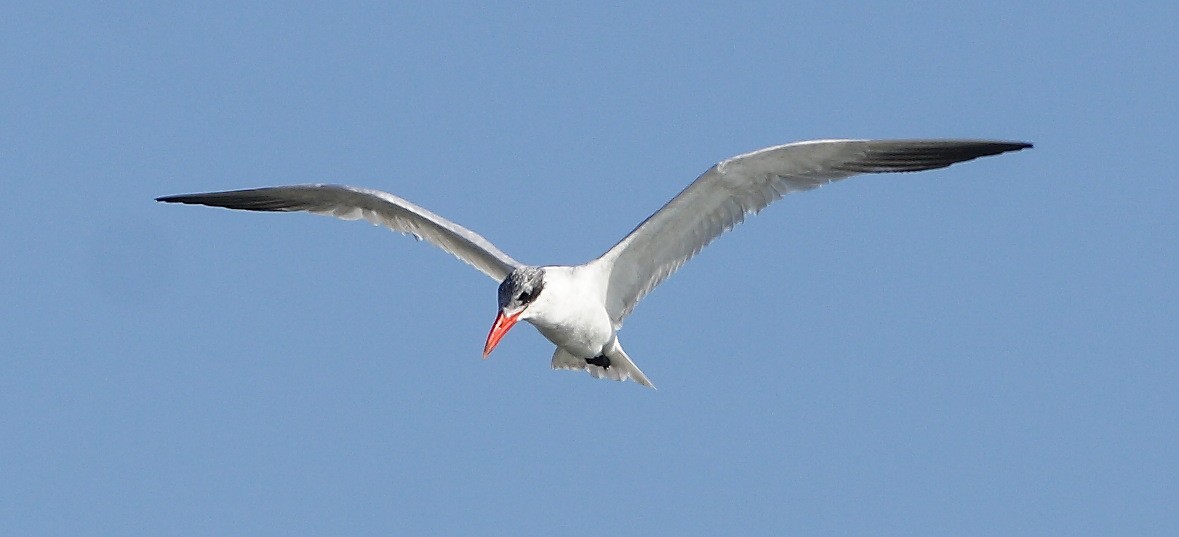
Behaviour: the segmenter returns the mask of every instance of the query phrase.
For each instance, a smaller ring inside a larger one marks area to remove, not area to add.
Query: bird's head
[[[498,312],[485,344],[483,356],[487,358],[492,351],[504,336],[522,317],[527,309],[537,298],[544,289],[543,270],[539,267],[532,267],[528,266],[516,269],[509,274],[500,284],[498,288]]]

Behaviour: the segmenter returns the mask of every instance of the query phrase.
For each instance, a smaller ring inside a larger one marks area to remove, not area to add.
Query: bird
[[[768,147],[719,161],[600,256],[582,265],[529,265],[516,261],[478,233],[397,196],[379,190],[335,184],[306,184],[156,197],[157,202],[204,205],[239,210],[277,212],[307,212],[350,220],[362,219],[426,241],[451,254],[497,281],[497,312],[482,351],[486,359],[514,325],[525,320],[556,346],[551,362],[552,369],[587,371],[593,377],[620,381],[631,380],[649,388],[656,387],[619,344],[618,332],[639,301],[716,238],[786,194],[810,190],[834,181],[861,174],[925,171],[947,167],[953,164],[1033,147],[1030,142],[962,139],[919,139],[899,140],[831,139],[803,141]]]

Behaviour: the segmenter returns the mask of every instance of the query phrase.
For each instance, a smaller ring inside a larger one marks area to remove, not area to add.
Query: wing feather
[[[399,197],[382,191],[339,185],[293,185],[252,189],[159,197],[156,201],[174,203],[194,204],[252,211],[303,211],[350,220],[361,219],[425,240],[480,270],[496,281],[501,281],[514,269],[521,265],[479,234]]]
[[[609,273],[606,295],[607,308],[614,323],[618,326],[643,297],[716,238],[786,194],[813,189],[833,181],[864,173],[907,172],[937,169],[968,160],[1033,147],[1030,143],[980,140],[820,140],[793,143],[763,149],[724,160],[711,168],[594,262],[606,267]]]

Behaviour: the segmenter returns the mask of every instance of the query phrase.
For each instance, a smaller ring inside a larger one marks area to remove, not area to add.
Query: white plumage
[[[554,369],[586,370],[595,377],[622,380],[629,378],[647,386],[654,386],[626,354],[616,337],[623,320],[644,296],[718,236],[788,193],[812,189],[827,183],[858,174],[930,170],[977,158],[1032,147],[1029,143],[979,140],[820,140],[771,147],[727,159],[712,167],[600,257],[579,266],[528,266],[517,262],[477,233],[396,196],[381,191],[341,185],[299,185],[162,197],[156,201],[196,204],[257,211],[306,211],[350,220],[361,219],[419,237],[452,254],[499,282],[499,313],[486,342],[485,358],[508,330],[519,320],[527,320],[558,347],[551,360]]]

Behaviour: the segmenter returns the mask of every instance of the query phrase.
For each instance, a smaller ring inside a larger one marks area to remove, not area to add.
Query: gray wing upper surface
[[[636,227],[632,232],[595,261],[609,268],[606,302],[609,313],[617,326],[631,312],[639,300],[712,241],[745,219],[788,193],[809,190],[840,179],[864,173],[907,172],[937,169],[968,160],[1031,147],[1029,143],[979,140],[820,140],[794,143],[762,149],[722,161],[708,170],[659,210]]]
[[[399,197],[380,191],[341,185],[294,185],[275,187],[160,197],[157,201],[211,206],[254,211],[303,211],[350,220],[360,219],[423,239],[473,266],[498,282],[521,264],[500,250],[481,235]]]

